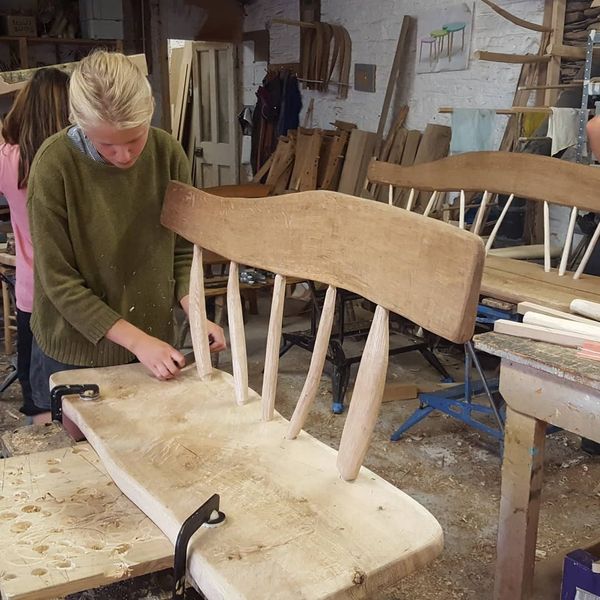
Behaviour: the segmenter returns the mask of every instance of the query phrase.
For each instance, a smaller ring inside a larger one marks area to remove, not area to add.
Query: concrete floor
[[[500,489],[500,460],[497,443],[448,417],[434,414],[412,430],[402,441],[391,443],[388,437],[418,404],[416,400],[384,403],[365,465],[422,503],[441,523],[445,536],[445,548],[441,556],[426,569],[407,578],[397,587],[382,594],[378,600],[407,599],[415,600],[482,599],[491,598]],[[566,550],[587,545],[597,537],[600,524],[600,459],[590,457],[579,450],[579,437],[561,432],[548,437],[545,467],[545,480],[537,550],[538,572],[551,572],[552,559],[563,555]],[[276,408],[286,419],[291,416],[309,365],[310,353],[294,347],[280,362]],[[331,413],[331,382],[326,374],[322,379],[319,394],[306,426],[307,432],[337,449],[345,417]],[[260,315],[249,315],[247,327],[250,385],[260,392],[269,298],[261,298]],[[417,352],[390,358],[388,381],[416,382],[420,385],[436,386],[440,377]],[[20,401],[18,385],[12,385],[0,402],[0,432],[25,424],[18,412]],[[458,381],[462,376],[462,357],[455,347],[443,348],[438,356]],[[544,591],[540,591],[535,598],[547,600],[560,597],[559,583],[546,578]],[[306,317],[285,317],[283,329],[291,331],[306,328]],[[230,354],[226,352],[220,356],[219,369],[230,370]],[[0,362],[0,376],[9,368],[5,359]],[[87,594],[78,596],[83,599],[94,597]],[[489,360],[488,368],[493,369],[494,362]]]

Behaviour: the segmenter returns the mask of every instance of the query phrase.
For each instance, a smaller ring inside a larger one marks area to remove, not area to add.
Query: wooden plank
[[[13,457],[0,460],[0,538],[3,542],[0,557],[0,589],[4,600],[29,600],[62,596],[163,569],[172,566],[173,546],[157,527],[116,487],[93,449],[86,443],[58,449]]]
[[[315,190],[317,186],[318,169],[322,136],[322,131],[319,129],[307,129],[299,128],[297,133],[295,159],[290,182],[290,189],[297,191]]]
[[[549,202],[566,206],[574,206],[594,212],[600,212],[600,198],[597,192],[600,187],[600,173],[598,169],[553,158],[529,154],[506,152],[473,152],[448,157],[432,163],[407,167],[376,161],[369,168],[369,179],[375,182],[428,191],[456,191],[461,190],[479,192],[486,190],[493,193],[506,194],[514,193],[516,197]]]
[[[544,257],[544,248],[543,244],[529,244],[531,245],[514,246],[490,249],[487,255],[501,258],[526,259],[540,259]],[[558,246],[550,246],[550,256],[555,258],[561,255],[561,248]]]
[[[587,275],[583,278],[578,279],[574,279],[571,272],[567,271],[565,276],[560,277],[557,271],[545,272],[543,266],[528,261],[499,257],[488,254],[486,258],[486,269],[492,269],[511,274],[522,275],[532,280],[547,283],[559,288],[563,288],[575,294],[579,291],[591,294],[600,295],[600,277],[592,275]]]
[[[516,304],[527,301],[568,312],[571,301],[576,298],[582,298],[594,301],[599,301],[599,295],[566,288],[530,278],[526,276],[492,269],[485,268],[481,284],[481,293],[499,299],[508,301]]]
[[[530,597],[535,557],[535,550],[541,495],[546,424],[533,418],[519,413],[508,406],[502,474],[499,529],[497,548],[498,557],[494,585],[494,600],[523,600]]]
[[[229,199],[212,196],[192,187],[172,182],[167,192],[162,213],[162,223],[187,239],[229,259],[277,273],[304,278],[351,290],[447,339],[460,342],[470,339],[473,331],[484,252],[483,243],[477,236],[443,223],[385,205],[324,190],[259,199]],[[438,303],[431,287],[444,290],[444,303]],[[223,228],[223,215],[227,215],[227,227]],[[364,245],[357,240],[369,240]]]
[[[250,390],[248,403],[242,407],[235,405],[232,377],[218,371],[209,383],[200,382],[192,367],[184,370],[176,381],[161,382],[149,377],[141,364],[101,369],[71,371],[53,376],[53,384],[94,380],[102,389],[102,401],[84,403],[75,398],[64,399],[63,410],[84,432],[119,487],[155,521],[172,541],[176,539],[181,522],[212,494],[219,493],[227,520],[222,527],[201,530],[190,543],[188,572],[208,598],[265,598],[283,600],[294,597],[352,599],[373,598],[404,576],[431,561],[442,549],[442,532],[438,522],[416,501],[365,468],[351,486],[340,480],[335,471],[336,452],[302,431],[297,440],[285,440],[288,422],[275,412],[274,420],[261,424],[260,398]],[[130,418],[143,410],[143,421]]]
[[[338,188],[340,192],[352,195],[360,195],[363,188],[368,163],[373,156],[375,140],[375,133],[354,129],[351,133]]]
[[[319,172],[317,184],[319,189],[335,190],[338,186],[349,136],[348,132],[341,130],[333,136],[324,160],[319,160]]]
[[[490,0],[481,0],[493,10],[500,15],[512,23],[521,27],[535,31],[542,32],[548,32],[553,30],[550,27],[524,20],[516,16],[502,8]]]

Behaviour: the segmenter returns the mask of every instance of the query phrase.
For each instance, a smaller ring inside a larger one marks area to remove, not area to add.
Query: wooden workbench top
[[[493,332],[490,332],[474,336],[474,342],[477,349],[513,362],[538,369],[542,371],[594,389],[600,390],[600,362],[578,357],[576,349],[543,342],[539,342]]]

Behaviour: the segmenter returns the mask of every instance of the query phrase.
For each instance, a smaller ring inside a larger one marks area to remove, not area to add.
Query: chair
[[[461,343],[472,337],[483,258],[483,244],[476,236],[430,219],[378,203],[333,192],[317,191],[256,200],[217,197],[172,181],[163,206],[162,224],[195,244],[190,293],[190,322],[197,367],[186,369],[176,381],[158,382],[139,365],[69,371],[52,376],[52,385],[93,382],[100,386],[100,401],[92,402],[72,397],[63,399],[63,412],[81,428],[119,487],[177,544],[184,523],[203,500],[227,516],[223,526],[198,532],[188,548],[189,574],[207,598],[373,598],[407,574],[428,564],[442,549],[442,533],[438,523],[421,505],[362,466],[377,419],[386,376],[389,314],[395,312],[442,337]],[[341,287],[371,300],[376,306],[338,453],[301,430],[317,392],[333,321],[336,293]],[[287,276],[322,282],[328,285],[308,375],[290,423],[274,410],[285,286]],[[249,389],[238,272],[239,263],[276,272],[267,340],[262,395]],[[207,338],[202,270],[203,247],[230,260],[227,301],[234,377],[212,368]]]

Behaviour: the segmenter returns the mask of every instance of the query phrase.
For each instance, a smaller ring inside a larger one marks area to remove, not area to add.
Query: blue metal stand
[[[391,441],[398,441],[403,434],[430,414],[433,410],[438,410],[471,426],[502,442],[504,435],[504,412],[502,404],[498,405],[493,395],[498,389],[498,379],[487,381],[475,352],[472,342],[465,343],[465,380],[463,384],[432,393],[419,394],[420,406],[415,411],[391,436]],[[496,422],[497,428],[491,427],[476,419],[475,416],[493,416]],[[483,394],[487,396],[489,405],[483,405],[472,401],[475,397]],[[473,382],[470,375],[473,363],[476,368],[480,377],[479,381]]]

